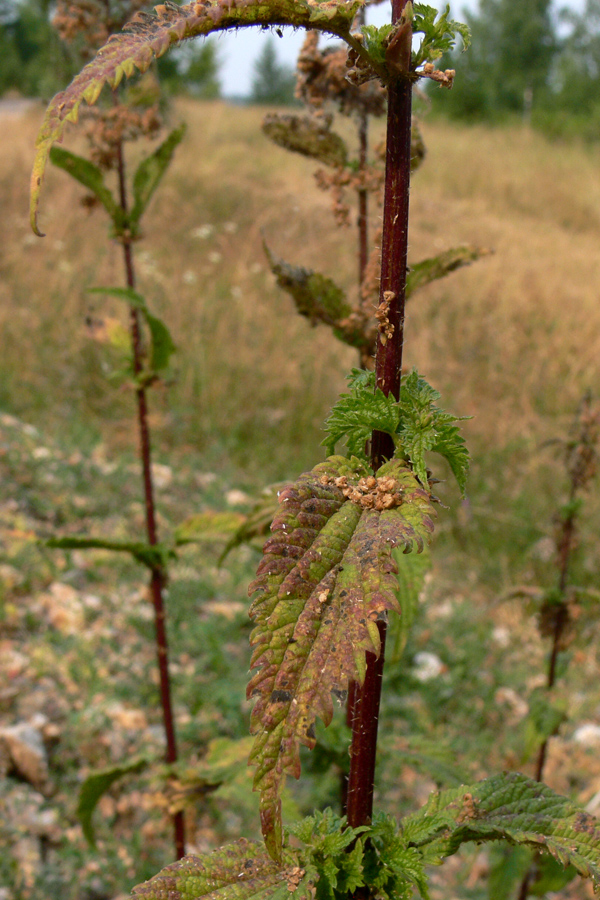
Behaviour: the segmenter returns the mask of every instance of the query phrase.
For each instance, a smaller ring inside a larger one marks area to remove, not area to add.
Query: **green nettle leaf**
[[[350,394],[342,394],[334,406],[325,423],[325,428],[328,433],[327,438],[322,442],[329,454],[333,454],[337,443],[345,438],[349,454],[367,462],[368,457],[365,451],[366,442],[370,440],[373,429],[395,436],[400,422],[400,410],[397,402],[392,395],[386,397],[380,389],[375,390],[373,373],[358,369],[352,369],[349,379]]]
[[[364,680],[367,652],[380,653],[378,621],[387,619],[388,610],[400,611],[396,593],[394,547],[422,550],[433,529],[432,510],[428,494],[401,461],[387,462],[374,477],[358,459],[330,458],[279,493],[280,511],[272,523],[273,536],[264,545],[264,556],[250,589],[256,595],[250,613],[256,624],[251,640],[254,648],[251,666],[258,670],[249,683],[247,696],[256,698],[250,729],[256,736],[250,760],[257,769],[253,786],[261,792],[261,822],[266,844],[274,858],[280,858],[282,845],[280,796],[287,774],[300,777],[299,744],[314,748],[316,716],[329,725],[333,714],[332,694],[343,699],[349,680]]]
[[[434,402],[441,396],[415,370],[402,379],[400,402],[391,395],[387,397],[375,386],[375,374],[354,368],[349,378],[350,393],[341,395],[325,424],[328,435],[323,443],[332,454],[338,441],[346,438],[349,453],[366,462],[367,458],[365,446],[374,429],[391,435],[396,447],[395,457],[409,460],[422,485],[428,489],[428,479],[425,457],[427,451],[437,452],[446,458],[462,492],[464,493],[470,458],[463,439],[457,426],[452,423],[469,417],[456,417],[438,408]]]
[[[77,122],[81,103],[85,100],[90,106],[97,102],[105,83],[115,90],[123,79],[131,77],[135,71],[144,72],[171,47],[187,39],[237,27],[283,25],[316,29],[351,41],[351,25],[364,0],[351,0],[341,4],[311,0],[272,0],[268,5],[255,0],[237,0],[235,5],[229,0],[206,0],[181,6],[167,0],[151,14],[140,10],[121,34],[112,36],[106,45],[99,50],[96,56],[75,78],[69,87],[55,96],[48,107],[36,144],[37,148],[31,179],[30,217],[33,231],[40,236],[37,213],[42,181],[51,146],[61,139],[67,122]],[[354,45],[362,52],[359,42],[353,41]]]
[[[394,819],[386,815],[376,814],[368,834],[367,852],[365,856],[364,871],[365,883],[376,889],[376,893],[391,900],[411,900],[414,896],[413,885],[416,885],[422,898],[428,900],[429,894],[422,853],[409,845]]]
[[[381,65],[385,65],[386,61],[386,49],[389,41],[396,30],[396,26],[389,23],[380,26],[368,25],[363,25],[361,30],[366,49],[375,62]]]
[[[467,25],[448,19],[450,8],[449,4],[443,13],[439,12],[437,8],[419,3],[414,3],[414,17],[412,22],[413,33],[423,33],[423,38],[419,47],[411,56],[414,69],[426,62],[435,62],[445,53],[453,49],[456,43],[457,33],[461,36],[465,51],[470,44],[470,32]]]
[[[96,538],[84,536],[67,536],[59,538],[52,538],[45,541],[46,546],[57,549],[103,549],[130,554],[136,561],[144,565],[152,571],[162,570],[166,568],[168,562],[175,558],[175,553],[173,549],[163,544],[152,545],[142,542]]]
[[[417,290],[434,281],[442,278],[458,269],[468,265],[491,252],[485,249],[466,246],[450,249],[434,257],[415,263],[411,263],[406,282],[406,296],[407,300]]]
[[[55,165],[65,171],[81,184],[93,193],[105,208],[112,220],[116,231],[121,231],[124,223],[124,213],[120,206],[115,200],[111,192],[104,182],[104,177],[99,167],[90,161],[60,147],[53,147],[50,153],[50,161]]]
[[[326,165],[334,167],[342,167],[346,165],[348,154],[345,142],[337,133],[331,131],[331,118],[317,119],[313,116],[302,116],[294,114],[268,114],[262,124],[262,130],[273,142],[284,148],[316,160]]]
[[[203,856],[188,856],[166,867],[151,879],[133,889],[133,896],[142,900],[200,900],[203,896],[214,900],[286,900],[292,892],[297,900],[312,900],[317,875],[315,871],[300,867],[297,855],[287,851],[281,863],[274,862],[262,843],[242,839]]]
[[[351,893],[364,883],[363,866],[363,844],[359,838],[361,834],[369,830],[368,825],[355,828],[348,827],[346,818],[335,815],[331,809],[327,809],[292,825],[288,830],[302,841],[306,846],[301,854],[303,866],[307,864],[315,869],[318,874],[316,893],[317,900],[334,900],[342,894]]]
[[[433,862],[456,852],[464,842],[502,840],[552,855],[564,868],[570,865],[581,875],[592,878],[596,892],[600,894],[600,825],[596,819],[567,799],[556,794],[545,785],[517,773],[503,773],[474,784],[433,794],[423,808],[403,821],[404,838],[413,846],[420,848],[426,861]]]
[[[140,163],[135,174],[133,184],[133,191],[134,203],[129,218],[130,226],[134,232],[154,193],[173,158],[174,151],[183,138],[187,127],[184,123],[174,129],[154,152]]]
[[[132,307],[140,311],[144,318],[149,329],[151,347],[149,365],[149,371],[143,375],[146,381],[163,372],[168,368],[171,356],[177,349],[173,341],[169,330],[163,321],[149,312],[144,297],[133,289],[128,287],[109,287],[90,288],[90,293],[101,293],[124,300]]]
[[[419,479],[424,486],[428,486],[428,480],[424,454],[428,451],[436,452],[446,458],[462,492],[464,492],[470,459],[469,454],[459,430],[453,422],[464,420],[469,417],[456,417],[441,410],[434,403],[441,395],[414,371],[402,380],[401,395],[399,404],[401,421],[399,432],[399,442],[404,452],[408,456]]]
[[[93,813],[100,799],[116,781],[129,774],[136,774],[144,770],[149,765],[150,761],[144,757],[133,761],[93,772],[86,777],[80,788],[77,815],[82,827],[84,835],[91,846],[96,847],[95,834],[92,822]]]

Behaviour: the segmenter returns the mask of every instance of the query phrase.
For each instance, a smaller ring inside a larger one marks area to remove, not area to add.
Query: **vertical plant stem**
[[[149,586],[155,614],[155,629],[161,703],[166,743],[165,761],[169,764],[175,763],[178,759],[174,719],[172,709],[168,649],[163,592],[164,578],[162,569],[154,568],[152,572]],[[138,426],[144,495],[146,528],[148,543],[154,547],[158,542],[151,460],[151,445],[148,418],[147,391],[143,384],[138,384],[136,391]],[[139,310],[130,306],[130,331],[132,346],[134,375],[141,376],[143,369],[143,352]],[[174,838],[176,858],[181,859],[185,854],[185,825],[183,811],[178,811],[173,816]],[[127,286],[135,290],[136,283],[131,240],[123,238],[123,251]],[[127,213],[127,195],[125,177],[125,168],[122,144],[118,144],[118,168],[120,203],[122,210]]]
[[[383,392],[399,398],[402,361],[407,258],[411,139],[411,102],[412,84],[407,75],[390,82],[388,89],[388,106],[385,193],[384,199],[380,301],[386,311],[386,321],[379,333],[376,358],[376,383]],[[380,655],[367,654],[367,667],[364,685],[354,687],[354,701],[351,714],[352,732],[347,810],[349,824],[354,827],[368,824],[372,818],[377,733],[385,647],[386,625],[382,621],[378,625],[381,642]],[[375,473],[385,459],[392,457],[394,448],[391,437],[380,432],[373,432],[371,465]],[[392,20],[395,24],[401,16],[406,0],[392,0]]]
[[[565,598],[567,585],[569,564],[575,539],[576,525],[576,514],[574,506],[577,490],[574,478],[571,483],[568,507],[570,511],[563,520],[559,542],[559,581],[558,586],[560,601],[557,606],[552,637],[552,645],[549,658],[546,684],[549,691],[553,687],[556,681],[556,669],[563,633],[569,619],[569,613]],[[546,761],[549,738],[545,738],[539,747],[536,765],[535,779],[539,782],[543,781],[543,774]],[[524,875],[517,900],[527,900],[532,876],[531,866]]]

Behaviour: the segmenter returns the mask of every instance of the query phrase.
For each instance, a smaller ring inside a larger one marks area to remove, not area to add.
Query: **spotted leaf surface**
[[[134,888],[133,895],[140,900],[198,900],[203,897],[212,900],[283,900],[293,893],[297,900],[312,898],[317,877],[313,869],[299,866],[294,854],[287,852],[281,864],[275,863],[267,853],[262,843],[242,839],[202,856],[188,856],[166,867],[150,880]]]
[[[427,860],[432,861],[455,853],[462,843],[474,841],[504,840],[550,854],[564,866],[572,865],[581,876],[592,878],[596,893],[600,893],[600,822],[567,799],[556,794],[545,785],[517,773],[503,773],[474,784],[433,794],[426,805],[416,814],[403,821],[404,837],[414,846],[422,848]]]
[[[248,696],[256,698],[250,729],[256,736],[250,759],[256,767],[254,787],[261,792],[261,817],[266,846],[276,859],[281,855],[281,793],[286,775],[300,776],[299,746],[315,747],[314,725],[317,715],[328,725],[333,715],[332,695],[343,700],[350,679],[364,681],[367,651],[379,655],[380,645],[378,621],[386,619],[390,609],[399,612],[394,547],[420,551],[434,528],[429,495],[399,460],[385,464],[374,478],[358,460],[333,456],[281,492],[279,496],[280,510],[272,524],[272,537],[264,544],[264,556],[250,590],[255,596],[250,613],[256,623],[251,640],[254,648],[252,667],[257,669],[248,686]]]

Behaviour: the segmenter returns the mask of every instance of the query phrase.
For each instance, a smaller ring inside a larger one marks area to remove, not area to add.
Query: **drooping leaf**
[[[298,866],[297,856],[288,851],[280,864],[273,861],[262,843],[242,839],[201,856],[188,856],[166,867],[150,880],[133,888],[133,896],[142,900],[199,900],[204,897],[214,900],[285,900],[293,893],[296,900],[311,900],[317,873]]]
[[[267,245],[263,243],[264,248],[271,270],[276,277],[278,285],[292,297],[298,312],[313,324],[322,323],[331,327],[336,337],[344,343],[359,348],[366,346],[371,339],[366,331],[364,318],[354,310],[347,300],[344,291],[330,279],[312,270],[291,265],[273,255]]]
[[[395,549],[394,556],[398,568],[397,577],[398,586],[397,593],[401,613],[399,617],[394,617],[388,635],[388,647],[392,647],[391,652],[386,651],[386,662],[397,663],[400,659],[404,650],[418,610],[419,600],[425,581],[426,574],[431,569],[431,560],[428,552],[405,555]]]
[[[455,754],[452,749],[442,742],[417,736],[411,736],[395,739],[390,743],[382,742],[382,749],[387,753],[399,757],[404,765],[428,777],[439,787],[457,786],[464,782],[465,772],[454,762]]]
[[[434,257],[429,258],[416,263],[411,263],[407,276],[406,289],[406,296],[407,300],[417,290],[434,281],[440,279],[462,267],[466,266],[488,254],[489,250],[467,246],[450,249]]]
[[[42,181],[51,145],[61,140],[67,122],[77,122],[82,100],[91,105],[96,102],[105,84],[115,89],[124,77],[130,78],[136,70],[142,73],[171,47],[187,39],[218,31],[247,26],[287,25],[316,29],[347,39],[354,19],[363,0],[351,0],[341,4],[308,0],[273,0],[268,5],[252,0],[237,0],[236,5],[230,0],[200,0],[181,7],[167,0],[152,13],[138,12],[122,34],[113,35],[92,61],[78,74],[69,87],[55,96],[48,107],[36,144],[37,150],[32,173],[30,215],[32,228],[38,236],[37,212]]]
[[[530,896],[545,897],[550,892],[559,892],[576,877],[577,872],[574,866],[570,865],[565,868],[554,857],[547,855],[536,855],[534,866],[533,877],[529,885],[529,892]]]
[[[321,119],[293,114],[268,114],[262,124],[262,130],[274,143],[287,149],[312,158],[328,166],[337,167],[345,166],[347,161],[347,148],[345,143],[339,135],[331,131],[331,118]]]
[[[488,894],[489,900],[513,900],[516,894],[517,886],[521,883],[530,868],[534,855],[529,848],[521,846],[513,846],[506,844],[499,844],[492,847],[490,851],[490,869],[488,879]]]
[[[60,147],[53,147],[50,154],[50,160],[53,164],[67,172],[73,178],[93,193],[102,204],[110,216],[117,232],[122,227],[124,214],[120,206],[115,200],[110,190],[104,183],[104,177],[99,167],[90,161]]]
[[[168,368],[171,357],[176,350],[176,346],[174,343],[169,330],[165,323],[159,318],[152,314],[146,309],[143,314],[148,326],[151,337],[151,351],[149,365],[151,374],[164,372]]]
[[[231,542],[232,533],[236,534],[245,522],[245,517],[240,513],[232,511],[221,511],[207,510],[207,511],[190,516],[176,527],[173,534],[174,540],[177,546],[193,543],[200,543],[225,540]]]
[[[183,138],[187,126],[183,123],[174,129],[153,153],[141,162],[136,171],[133,183],[133,191],[134,203],[129,218],[130,227],[135,232],[140,220],[171,161],[176,148]]]
[[[90,289],[89,293],[101,293],[124,300],[132,307],[140,311],[146,321],[150,335],[151,347],[149,365],[149,370],[144,376],[146,380],[165,371],[168,367],[172,356],[176,349],[169,330],[165,323],[159,318],[149,312],[146,302],[143,296],[133,289],[128,287],[114,287],[110,286]]]
[[[591,877],[596,892],[600,894],[600,822],[567,799],[556,794],[547,786],[517,773],[503,773],[474,784],[433,794],[423,808],[403,821],[404,835],[411,844],[421,849],[429,861],[433,862],[456,852],[464,842],[502,840],[550,854],[564,867],[571,865],[582,877]]]
[[[247,516],[242,517],[241,523],[229,540],[218,560],[218,564],[221,565],[229,553],[237,547],[259,538],[263,539],[268,533],[278,506],[278,491],[283,487],[283,483],[278,483],[269,486],[263,490],[262,495],[253,506]]]
[[[333,716],[332,695],[343,697],[350,679],[363,681],[366,668],[365,652],[380,653],[378,620],[385,619],[389,610],[398,610],[393,547],[422,550],[433,528],[430,498],[400,461],[391,461],[372,477],[359,460],[332,456],[279,494],[280,512],[275,518],[251,592],[256,594],[251,610],[256,625],[251,638],[254,648],[252,667],[258,670],[248,685],[248,697],[256,697],[250,729],[256,735],[251,761],[257,768],[254,787],[261,792],[261,821],[266,844],[275,859],[281,855],[281,826],[280,795],[287,774],[300,775],[299,744],[314,747],[314,723],[317,716],[327,725]]]
[[[560,726],[567,718],[564,704],[558,702],[551,697],[547,689],[543,688],[533,690],[529,698],[529,711],[525,721],[525,743],[523,757],[523,761],[530,759],[538,750],[541,744],[550,737],[556,734]]]
[[[137,561],[153,571],[164,569],[170,560],[176,557],[173,550],[164,544],[157,544],[153,545],[143,542],[96,538],[84,536],[66,536],[59,538],[52,538],[45,541],[47,547],[59,549],[105,549],[129,554]]]
[[[95,833],[92,821],[93,813],[100,799],[116,781],[129,774],[136,774],[148,767],[150,761],[146,758],[142,758],[93,772],[85,778],[80,789],[77,810],[77,816],[80,822],[85,837],[90,845],[96,847]]]

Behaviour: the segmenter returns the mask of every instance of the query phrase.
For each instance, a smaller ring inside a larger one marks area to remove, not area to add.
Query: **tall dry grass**
[[[188,102],[178,104],[172,116],[186,119],[190,129],[152,206],[137,254],[140,288],[150,303],[169,322],[179,350],[175,381],[154,405],[162,443],[230,454],[249,465],[264,464],[269,477],[279,477],[311,461],[321,422],[356,356],[322,329],[313,329],[293,313],[291,301],[276,288],[261,251],[263,233],[276,254],[327,273],[354,291],[354,234],[334,227],[327,198],[314,187],[311,163],[271,145],[260,131],[261,110]],[[598,385],[600,250],[600,174],[594,149],[552,144],[527,130],[462,129],[426,121],[423,128],[429,156],[413,183],[411,257],[415,260],[465,242],[493,249],[491,256],[416,295],[409,305],[406,364],[415,365],[439,388],[455,410],[475,416],[465,427],[477,449],[537,443],[570,415],[585,387]],[[78,203],[82,191],[60,171],[48,171],[40,218],[47,237],[41,241],[30,235],[26,218],[28,172],[41,111],[34,110],[9,129],[0,147],[0,188],[2,192],[0,315],[0,401],[4,407],[61,432],[84,420],[90,429],[129,436],[129,396],[106,385],[107,350],[91,338],[85,321],[124,314],[114,302],[85,294],[90,286],[122,283],[120,247],[107,240],[107,224],[101,211],[89,216]],[[67,146],[82,149],[79,137],[67,136]]]

